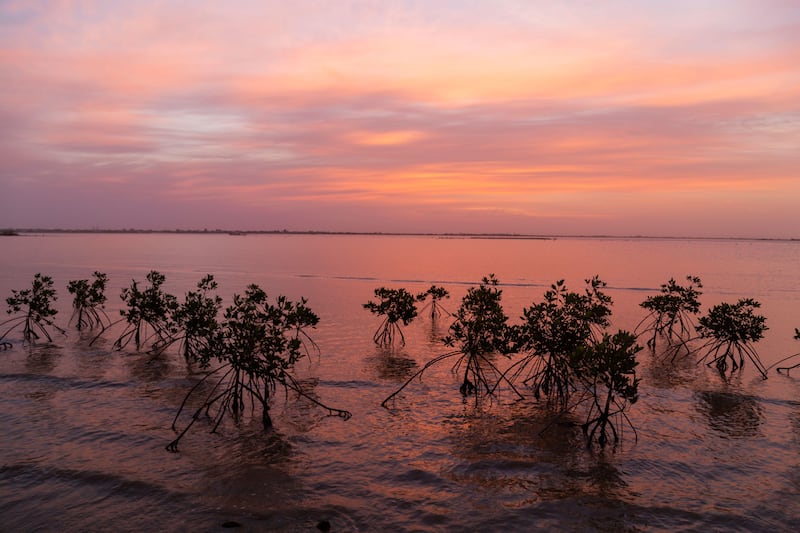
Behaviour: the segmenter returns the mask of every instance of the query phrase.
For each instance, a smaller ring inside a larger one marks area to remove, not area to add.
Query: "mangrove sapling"
[[[108,279],[106,274],[95,271],[93,275],[94,281],[90,284],[88,279],[74,280],[69,281],[67,288],[69,293],[74,295],[73,300],[73,314],[70,320],[76,319],[76,327],[79,331],[85,328],[92,329],[96,326],[100,326],[103,331],[111,321],[103,308],[106,301],[105,290]]]
[[[603,448],[612,436],[615,445],[620,439],[625,422],[636,433],[633,425],[625,412],[628,406],[637,401],[639,380],[636,376],[636,354],[643,348],[636,343],[636,336],[628,332],[620,331],[613,335],[605,334],[599,342],[581,345],[571,354],[570,365],[585,394],[582,400],[588,402],[589,406],[585,423],[581,426],[588,444],[596,442]]]
[[[536,399],[543,397],[553,404],[566,409],[571,395],[576,389],[575,376],[570,362],[573,351],[597,341],[600,334],[609,324],[612,299],[602,291],[606,284],[596,276],[585,281],[587,285],[583,293],[569,292],[563,280],[559,280],[544,293],[543,301],[523,310],[523,323],[517,327],[517,349],[524,356],[507,371],[512,381],[521,380],[532,389]]]
[[[385,317],[373,336],[373,341],[380,347],[389,348],[394,346],[395,341],[399,336],[399,345],[404,346],[405,338],[399,323],[400,321],[406,327],[417,315],[416,301],[419,299],[403,288],[397,289],[390,289],[383,287],[374,290],[375,297],[379,298],[378,303],[370,301],[362,306],[376,315]]]
[[[173,319],[177,329],[178,333],[172,337],[173,342],[180,341],[180,351],[188,362],[198,362],[202,368],[208,368],[210,362],[208,358],[210,356],[209,343],[213,342],[219,329],[218,315],[222,305],[222,299],[217,295],[212,296],[211,292],[217,289],[218,285],[213,276],[209,274],[200,280],[197,285],[197,291],[187,292],[183,303],[177,306],[173,314]]]
[[[702,355],[700,362],[708,360],[707,366],[715,365],[720,372],[726,372],[729,363],[732,371],[743,367],[745,354],[751,360],[765,380],[767,376],[767,372],[753,345],[761,339],[768,328],[765,324],[766,318],[762,315],[756,314],[755,310],[760,308],[760,303],[752,298],[739,299],[736,304],[722,303],[711,308],[705,316],[700,318],[696,329],[700,337],[706,341],[698,350]]]
[[[178,330],[172,318],[178,306],[176,297],[163,291],[161,287],[165,281],[165,276],[156,270],[148,272],[146,278],[150,285],[141,291],[136,280],[132,280],[131,286],[123,289],[121,293],[121,298],[128,308],[120,310],[122,317],[118,322],[126,321],[126,327],[114,343],[113,348],[117,350],[123,350],[132,340],[137,351],[150,343],[152,351],[158,351],[172,342],[173,337]]]
[[[781,371],[786,371],[788,376],[790,372],[793,369],[800,367],[800,362],[791,366],[785,367],[778,367],[777,370],[780,374]],[[779,361],[767,369],[768,370],[774,366],[796,357],[800,356],[800,352],[784,358]],[[794,340],[800,340],[800,329],[795,328]]]
[[[208,339],[198,345],[200,365],[215,359],[220,365],[212,370],[188,392],[174,419],[172,426],[175,430],[177,420],[189,400],[202,384],[212,380],[212,386],[194,413],[190,422],[166,448],[170,451],[177,451],[178,443],[204,411],[212,419],[212,432],[218,428],[227,413],[238,419],[249,410],[254,414],[259,406],[263,425],[266,430],[272,426],[269,408],[277,388],[282,387],[287,395],[290,391],[335,415],[346,419],[351,416],[350,412],[329,407],[305,392],[291,372],[296,362],[308,353],[304,345],[310,338],[306,330],[315,327],[319,319],[309,308],[305,299],[296,304],[281,295],[271,304],[266,293],[256,285],[250,285],[243,295],[234,295],[233,304],[226,308],[219,328],[207,331]]]
[[[657,338],[661,337],[666,340],[668,347],[685,344],[688,335],[695,327],[693,316],[699,314],[700,304],[698,299],[701,294],[702,283],[699,277],[693,276],[687,276],[688,286],[678,285],[672,277],[666,284],[661,284],[661,294],[649,297],[639,305],[649,311],[647,315],[636,328],[638,333],[640,327],[645,326],[640,334],[648,335],[647,346],[655,352]]]
[[[444,314],[450,316],[451,314],[441,305],[440,301],[450,297],[449,293],[445,288],[434,285],[432,285],[428,290],[418,295],[417,298],[420,302],[424,301],[430,296],[430,302],[426,303],[421,311],[430,310],[429,315],[431,320],[435,320]]]
[[[28,342],[33,342],[42,336],[52,343],[52,338],[47,328],[52,328],[64,334],[64,330],[55,324],[53,319],[58,311],[52,307],[52,303],[57,300],[56,291],[53,287],[52,277],[36,273],[32,282],[31,288],[20,290],[12,290],[12,296],[7,298],[8,314],[19,314],[1,323],[0,328],[8,327],[0,335],[0,341],[5,349],[11,346],[5,339],[8,334],[19,326],[23,326],[23,341]]]
[[[497,287],[498,281],[493,274],[484,278],[478,287],[471,287],[463,298],[461,305],[454,316],[455,322],[450,326],[448,336],[443,339],[444,344],[455,349],[432,359],[413,375],[397,390],[384,400],[381,405],[386,407],[387,402],[401,392],[406,386],[432,366],[447,359],[458,357],[451,370],[456,374],[462,376],[459,390],[463,396],[475,395],[476,402],[482,395],[493,395],[499,381],[505,381],[502,374],[491,360],[490,355],[495,354],[508,355],[514,352],[510,329],[501,302],[502,290]],[[512,383],[505,382],[521,397]]]

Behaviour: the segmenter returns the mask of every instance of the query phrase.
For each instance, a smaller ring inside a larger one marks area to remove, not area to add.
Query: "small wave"
[[[64,388],[88,390],[99,389],[116,389],[130,387],[132,384],[128,382],[116,382],[92,380],[87,380],[74,377],[67,377],[27,373],[10,373],[0,375],[0,382],[15,383],[13,382],[24,383],[40,383],[52,385],[58,388]]]
[[[29,486],[45,482],[62,481],[72,485],[78,485],[99,486],[104,489],[123,492],[158,499],[159,495],[164,496],[173,495],[173,491],[157,484],[141,480],[131,479],[120,475],[92,470],[79,470],[26,464],[0,465],[0,476],[7,480],[21,482]]]
[[[430,279],[420,278],[385,278],[370,276],[350,276],[332,275],[328,276],[320,274],[295,274],[294,277],[306,279],[335,280],[343,281],[395,283],[427,285],[428,284],[458,286],[475,286],[481,280]],[[534,280],[521,279],[509,281],[502,281],[497,284],[501,287],[536,288],[549,287],[551,283]],[[657,292],[659,288],[632,286],[633,287],[619,286],[606,286],[608,290],[620,291],[643,292]]]

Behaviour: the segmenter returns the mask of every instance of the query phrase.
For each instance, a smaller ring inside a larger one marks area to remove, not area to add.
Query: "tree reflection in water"
[[[649,357],[645,355],[639,359],[643,359],[641,366],[643,370],[642,375],[642,379],[649,385],[657,388],[666,389],[672,389],[684,387],[693,382],[704,373],[704,369],[698,365],[694,358],[686,357],[677,358],[673,361],[666,357],[660,356],[659,354]]]
[[[372,373],[379,379],[399,383],[406,381],[418,368],[417,362],[406,353],[402,351],[377,348],[374,354],[367,356],[366,362]]]
[[[154,355],[147,353],[137,353],[126,358],[125,362],[128,367],[131,376],[142,382],[149,383],[161,383],[173,370],[173,363],[168,354],[161,353]]]
[[[464,413],[451,419],[452,454],[456,461],[448,473],[453,480],[462,485],[478,485],[481,489],[493,492],[492,498],[501,497],[508,508],[522,508],[542,503],[569,500],[624,500],[628,490],[623,474],[615,465],[614,454],[588,449],[580,428],[580,419],[567,414],[554,418],[554,413],[531,402],[521,401],[508,408],[476,405],[466,401]]]
[[[734,438],[751,437],[759,434],[763,416],[761,404],[756,397],[729,391],[698,391],[696,395],[698,400],[698,411],[706,417],[709,427],[713,430],[725,436]]]
[[[40,374],[44,375],[52,373],[62,356],[63,352],[63,348],[52,344],[41,344],[28,347],[28,355],[25,360],[25,367],[27,371],[33,374]]]

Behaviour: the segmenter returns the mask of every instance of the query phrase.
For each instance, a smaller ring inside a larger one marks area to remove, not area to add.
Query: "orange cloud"
[[[426,135],[422,132],[416,131],[387,131],[383,132],[354,132],[347,135],[348,139],[355,144],[370,146],[389,146],[406,144],[424,139]]]
[[[0,36],[0,133],[2,137],[0,178],[17,199],[36,197],[36,187],[72,187],[79,192],[112,182],[132,200],[137,186],[169,205],[224,204],[231,218],[249,209],[323,221],[369,213],[379,220],[403,220],[407,209],[441,222],[443,216],[501,216],[509,224],[538,217],[604,218],[645,205],[640,215],[668,220],[668,214],[723,200],[741,210],[768,213],[770,204],[798,194],[800,126],[796,95],[800,80],[797,13],[753,9],[739,2],[713,17],[689,1],[670,11],[654,4],[579,8],[580,17],[554,3],[546,9],[528,3],[472,4],[457,12],[434,5],[382,4],[370,10],[357,9],[345,0],[334,8],[303,9],[294,4],[259,3],[234,11],[212,2],[195,2],[190,12],[174,10],[170,5],[118,2],[2,3],[3,32]],[[35,204],[25,208],[0,210],[0,226],[17,225],[12,218],[35,212]]]

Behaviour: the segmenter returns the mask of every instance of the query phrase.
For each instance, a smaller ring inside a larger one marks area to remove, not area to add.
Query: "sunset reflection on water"
[[[371,342],[379,321],[362,307],[379,285],[421,291],[436,283],[452,292],[445,306],[453,312],[468,288],[490,273],[498,276],[511,323],[556,280],[565,278],[570,290],[582,290],[584,279],[600,274],[614,300],[614,327],[633,329],[645,314],[638,304],[668,279],[698,274],[704,282],[703,307],[749,295],[762,301],[769,331],[757,348],[767,366],[798,349],[792,335],[797,319],[800,246],[786,242],[576,239],[537,240],[441,239],[436,237],[271,235],[49,235],[14,239],[0,261],[2,295],[28,284],[34,272],[53,274],[59,293],[59,324],[71,314],[65,283],[101,269],[110,276],[108,315],[118,317],[120,289],[155,268],[167,275],[166,289],[182,297],[206,272],[215,274],[225,301],[251,283],[258,283],[272,296],[306,297],[321,321],[313,336],[321,351],[297,364],[298,376],[315,397],[354,413],[346,422],[280,394],[272,411],[276,430],[264,435],[258,420],[227,421],[215,435],[203,420],[187,436],[178,455],[163,451],[174,435],[169,426],[186,392],[199,378],[174,351],[159,356],[111,351],[110,332],[93,345],[72,329],[52,345],[21,346],[0,354],[0,418],[5,426],[0,445],[5,452],[0,481],[0,517],[12,529],[91,529],[98,524],[115,528],[210,529],[230,519],[256,529],[303,530],[324,519],[342,530],[406,529],[431,530],[560,528],[564,529],[789,529],[798,513],[798,443],[800,439],[800,379],[774,373],[764,382],[750,366],[727,378],[687,357],[670,362],[644,351],[639,354],[640,400],[628,411],[637,433],[628,430],[616,449],[587,449],[575,415],[553,416],[552,410],[529,396],[520,401],[507,388],[493,401],[463,400],[449,362],[429,368],[384,410],[379,403],[435,355],[449,351],[439,340],[447,331],[448,320],[422,317],[404,329],[407,346],[386,351]],[[500,367],[513,361],[497,356]]]

